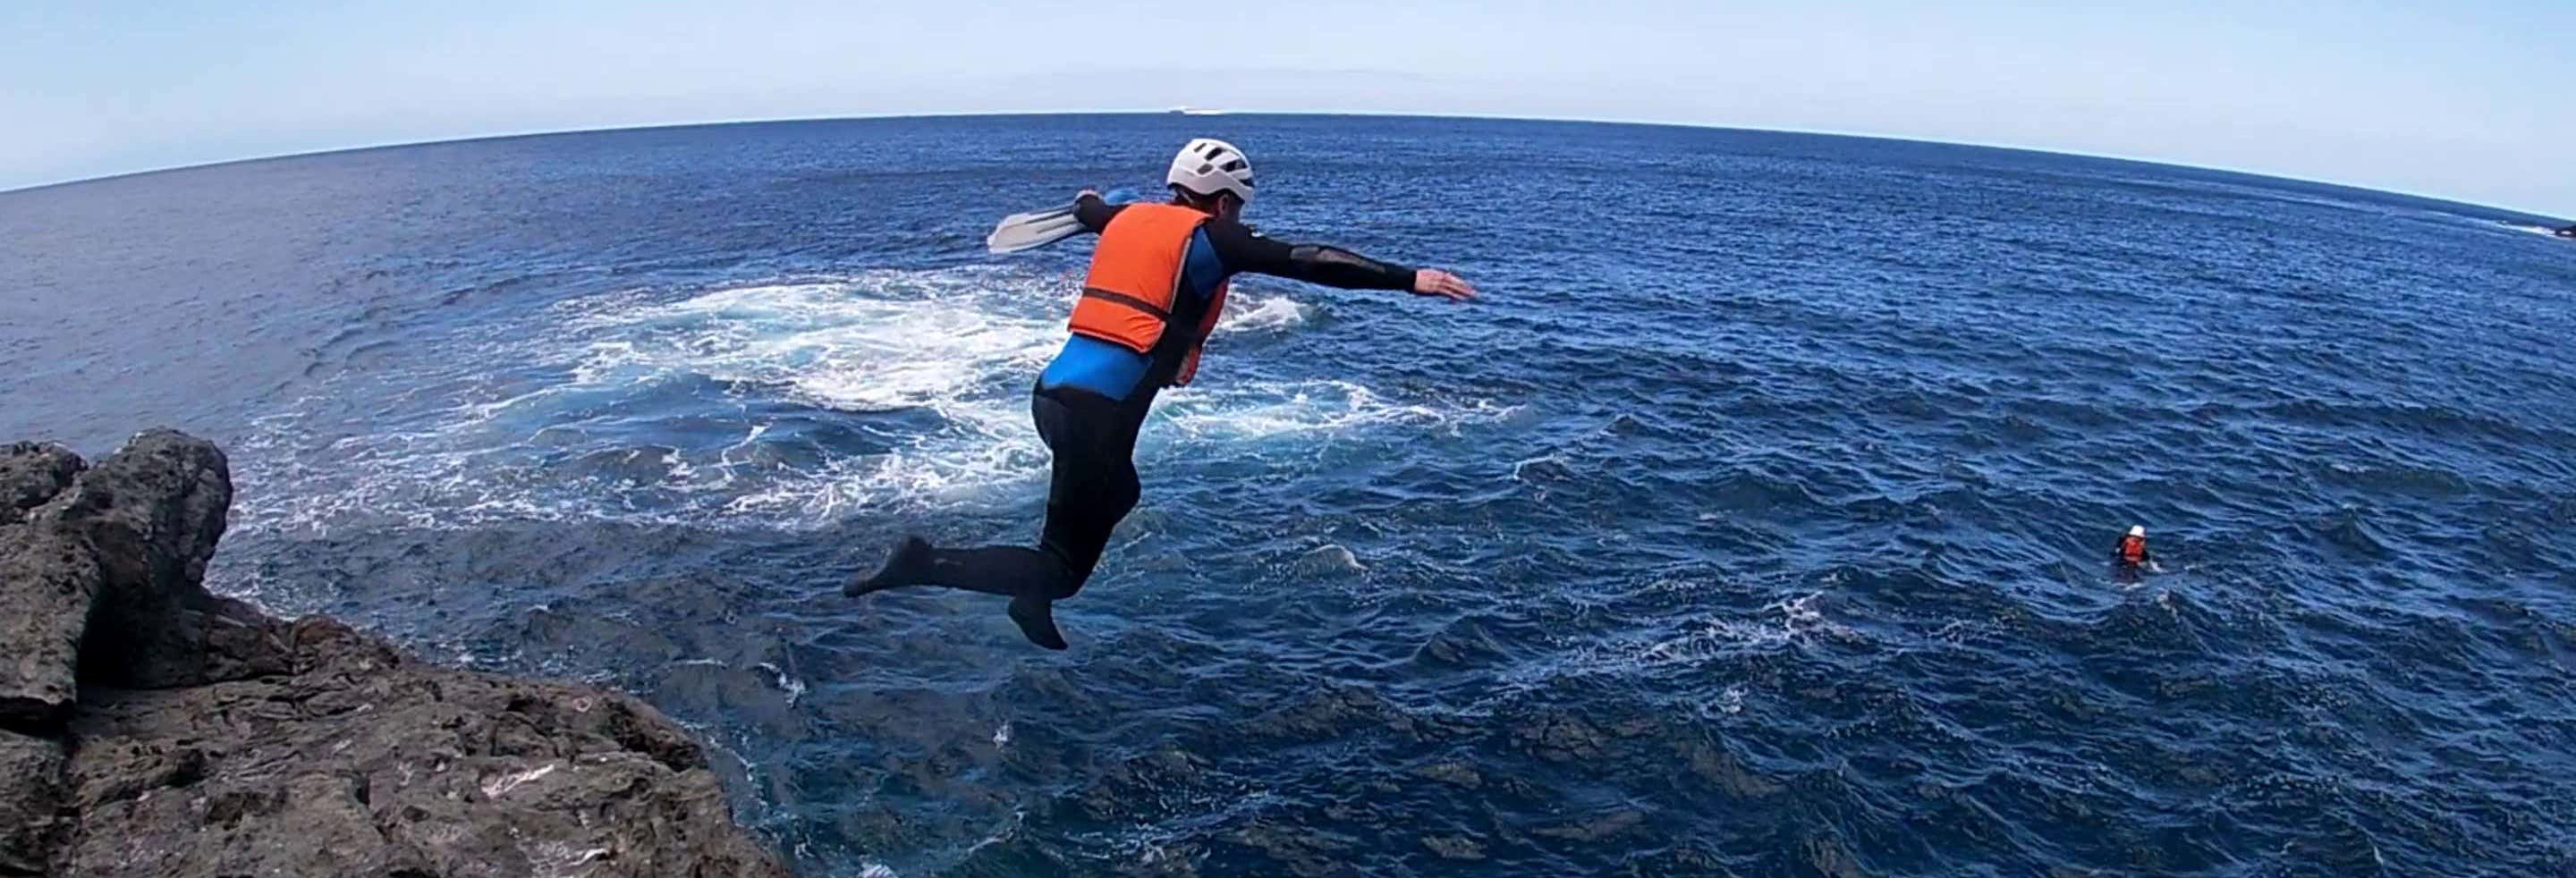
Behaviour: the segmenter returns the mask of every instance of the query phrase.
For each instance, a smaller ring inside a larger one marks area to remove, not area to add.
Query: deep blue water
[[[390,633],[433,659],[591,679],[637,691],[714,741],[741,815],[811,875],[2576,875],[2576,246],[2517,228],[2540,218],[2336,187],[2105,160],[1891,141],[1680,128],[1413,119],[1126,116],[817,122],[624,131],[416,146],[220,166],[0,194],[0,438],[50,436],[97,454],[143,426],[169,423],[227,444],[242,494],[212,585],[284,612],[329,611]],[[979,248],[992,220],[1094,186],[1151,187],[1171,148],[1202,133],[1251,149],[1264,189],[1249,218],[1277,235],[1459,270],[1489,294],[1472,307],[1250,279],[1195,388],[1166,395],[1138,452],[1147,494],[1093,585],[1059,610],[1075,649],[1034,650],[983,596],[902,592],[851,603],[834,590],[908,529],[959,543],[1033,536],[1046,458],[1026,421],[1026,387],[1053,348],[1087,245],[998,259]],[[2168,574],[2127,580],[2105,564],[2115,534],[2145,522]]]

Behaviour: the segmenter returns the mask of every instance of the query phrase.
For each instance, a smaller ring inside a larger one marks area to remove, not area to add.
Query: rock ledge
[[[736,825],[697,740],[645,703],[592,687],[438,668],[413,661],[382,640],[319,615],[288,623],[202,589],[203,572],[225,527],[231,492],[227,461],[214,445],[171,431],[148,431],[93,468],[57,445],[0,445],[0,876],[785,876],[778,859]]]

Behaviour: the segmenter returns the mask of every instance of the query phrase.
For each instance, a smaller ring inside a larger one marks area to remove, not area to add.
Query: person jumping
[[[1406,268],[1328,246],[1287,244],[1263,237],[1239,220],[1254,191],[1254,176],[1246,155],[1229,143],[1205,138],[1192,140],[1175,156],[1166,177],[1172,196],[1168,203],[1109,204],[1089,190],[1077,195],[1074,213],[1084,230],[1100,235],[1084,286],[1071,315],[1068,341],[1035,382],[1032,399],[1034,425],[1054,458],[1044,524],[1037,544],[941,549],[918,536],[904,537],[880,570],[843,588],[852,598],[897,587],[938,586],[1009,597],[1008,614],[1031,643],[1057,651],[1068,647],[1052,616],[1052,604],[1075,595],[1093,573],[1116,525],[1135,507],[1141,492],[1132,452],[1152,401],[1161,388],[1188,384],[1195,375],[1202,345],[1225,305],[1228,283],[1235,274],[1255,273],[1349,289],[1389,289],[1461,302],[1476,296],[1474,287],[1448,271]]]

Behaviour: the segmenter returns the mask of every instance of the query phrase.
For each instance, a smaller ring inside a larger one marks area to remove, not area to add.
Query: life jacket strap
[[[1082,297],[1100,300],[1124,306],[1150,315],[1158,319],[1167,321],[1171,318],[1168,310],[1144,299],[1124,293],[1093,287],[1086,287],[1082,292]]]

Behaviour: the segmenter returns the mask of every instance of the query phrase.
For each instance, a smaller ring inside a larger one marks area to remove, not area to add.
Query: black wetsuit
[[[942,586],[1011,597],[1010,615],[1032,642],[1056,650],[1066,646],[1051,617],[1051,602],[1075,595],[1094,571],[1115,527],[1137,504],[1142,486],[1133,464],[1133,446],[1156,393],[1173,380],[1189,352],[1187,332],[1167,332],[1166,343],[1143,355],[1076,334],[1039,379],[1032,395],[1032,418],[1054,458],[1045,521],[1037,546],[1006,545],[941,550],[918,538],[907,538],[877,574],[844,588],[851,596],[903,586]],[[1287,244],[1266,238],[1239,222],[1213,218],[1201,226],[1184,261],[1182,284],[1168,322],[1177,327],[1197,327],[1218,286],[1237,273],[1257,273],[1351,289],[1411,289],[1416,272],[1332,247]],[[1076,216],[1089,232],[1100,233],[1122,207],[1087,197],[1077,203]]]

